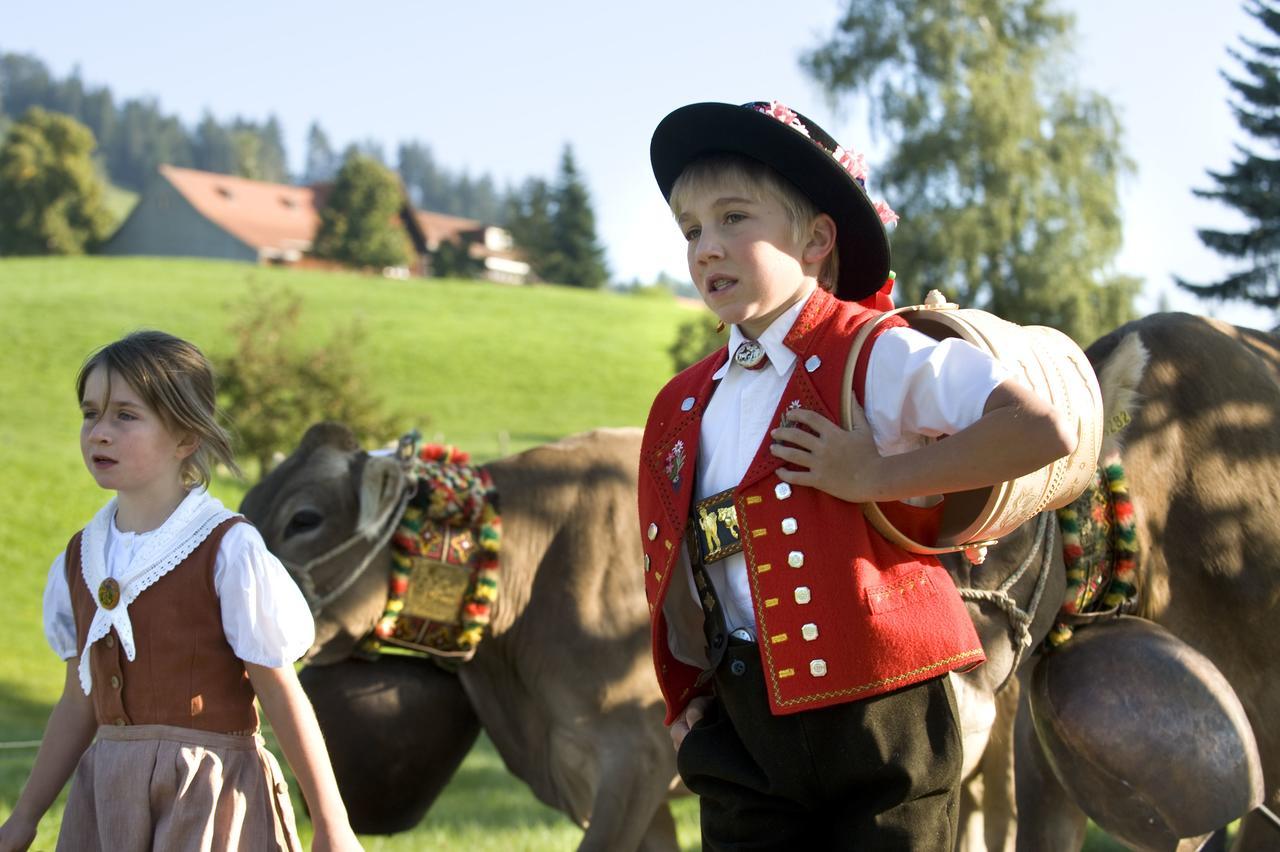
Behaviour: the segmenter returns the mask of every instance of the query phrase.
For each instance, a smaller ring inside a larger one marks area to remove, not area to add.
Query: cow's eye
[[[295,513],[289,521],[283,535],[285,540],[300,534],[312,531],[319,527],[323,521],[323,516],[314,510],[304,509]]]

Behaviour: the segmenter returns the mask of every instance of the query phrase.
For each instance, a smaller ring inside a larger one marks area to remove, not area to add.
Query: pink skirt
[[[233,850],[280,850],[302,852],[286,784],[274,756],[264,747],[261,735],[218,734],[171,725],[100,726],[95,740],[83,755],[74,774],[56,848],[68,852],[146,852],[153,849],[186,852],[229,852]]]

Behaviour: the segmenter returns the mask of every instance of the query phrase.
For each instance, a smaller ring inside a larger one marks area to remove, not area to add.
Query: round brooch
[[[98,589],[97,594],[98,600],[102,607],[108,610],[114,609],[120,599],[120,587],[117,581],[113,578],[106,578],[101,583]]]
[[[746,340],[741,343],[734,354],[734,362],[748,370],[755,370],[763,367],[767,359],[766,350],[755,340]]]

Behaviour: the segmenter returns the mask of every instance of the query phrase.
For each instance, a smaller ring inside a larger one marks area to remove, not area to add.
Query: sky
[[[660,272],[687,280],[683,244],[648,169],[648,145],[653,128],[669,110],[696,101],[779,100],[809,115],[844,145],[868,152],[873,196],[877,157],[883,158],[890,141],[869,134],[864,105],[847,97],[833,104],[799,66],[799,56],[831,35],[842,4],[836,0],[699,2],[688,0],[521,2],[450,3],[427,0],[371,0],[360,8],[327,0],[237,0],[195,5],[154,0],[17,2],[0,0],[0,51],[32,53],[60,77],[78,67],[87,85],[108,85],[117,99],[146,96],[193,127],[206,110],[218,117],[280,118],[293,170],[301,171],[307,128],[317,119],[337,148],[358,140],[377,139],[391,156],[400,141],[424,141],[446,169],[492,174],[500,186],[532,176],[554,177],[563,147],[570,143],[594,202],[598,231],[615,281],[653,281]],[[1060,0],[1060,8],[1076,14],[1075,82],[1112,99],[1124,127],[1124,146],[1137,171],[1120,184],[1125,242],[1114,269],[1147,280],[1138,304],[1140,313],[1165,308],[1215,315],[1242,324],[1271,327],[1276,317],[1241,303],[1206,303],[1174,288],[1169,276],[1214,281],[1232,267],[1199,244],[1196,227],[1240,227],[1231,209],[1192,197],[1191,188],[1210,186],[1204,171],[1229,169],[1235,143],[1248,141],[1229,111],[1222,70],[1238,70],[1226,51],[1262,31],[1237,0]]]

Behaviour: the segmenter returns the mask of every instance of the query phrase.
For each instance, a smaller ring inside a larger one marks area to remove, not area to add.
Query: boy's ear
[[[802,252],[802,260],[807,263],[820,264],[824,261],[834,248],[836,241],[836,226],[832,217],[825,213],[819,213],[814,218],[809,229],[808,240]]]

